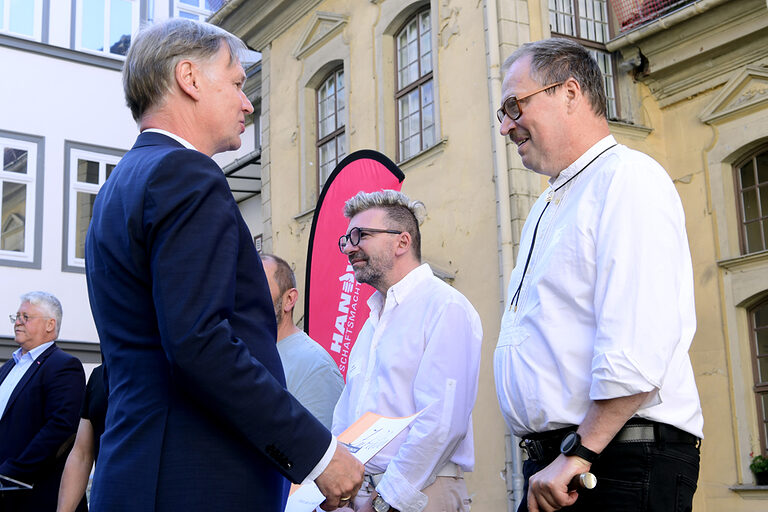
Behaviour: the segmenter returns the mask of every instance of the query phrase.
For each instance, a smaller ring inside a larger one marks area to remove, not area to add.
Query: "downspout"
[[[508,171],[509,167],[506,148],[506,140],[499,132],[495,114],[497,106],[501,104],[501,87],[502,83],[500,49],[498,26],[498,0],[484,0],[484,25],[486,36],[486,51],[488,75],[490,132],[493,158],[494,185],[497,208],[497,217],[499,268],[500,310],[503,312],[507,287],[513,267],[514,259]],[[505,465],[503,473],[506,484],[508,512],[515,512],[522,497],[523,483],[521,454],[515,438],[505,426]]]

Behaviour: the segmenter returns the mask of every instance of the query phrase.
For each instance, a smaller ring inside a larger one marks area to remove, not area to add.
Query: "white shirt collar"
[[[151,132],[158,133],[169,137],[175,140],[181,144],[188,149],[193,149],[191,150],[199,151],[192,144],[181,137],[168,131],[156,128],[150,128],[142,131],[142,133]]]
[[[549,184],[553,189],[557,188],[560,184],[564,183],[578,172],[583,169],[585,165],[610,146],[616,144],[616,140],[612,135],[608,135],[596,143],[571,164],[567,167],[556,177],[549,179]]]
[[[395,305],[403,302],[406,298],[423,280],[428,279],[433,275],[432,271],[427,263],[422,263],[421,265],[413,269],[399,281],[390,287],[387,291],[387,298],[391,297]],[[368,300],[368,305],[372,313],[375,313],[375,317],[379,316],[385,301],[383,295],[377,290]]]
[[[34,348],[27,352],[32,361],[36,360],[44,351],[54,344],[54,341],[50,341],[42,344]],[[18,364],[22,357],[22,349],[18,348],[12,355],[16,364]]]

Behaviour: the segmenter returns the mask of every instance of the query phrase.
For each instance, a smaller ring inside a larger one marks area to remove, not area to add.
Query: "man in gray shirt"
[[[338,367],[327,351],[296,326],[293,320],[293,311],[298,298],[295,276],[291,268],[285,260],[270,254],[262,254],[261,258],[268,281],[277,319],[277,347],[284,369],[288,391],[322,423],[327,427],[331,427],[334,408],[344,386],[344,381]]]

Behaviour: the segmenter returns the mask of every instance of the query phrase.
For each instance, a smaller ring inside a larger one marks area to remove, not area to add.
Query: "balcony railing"
[[[657,19],[681,7],[694,2],[696,0],[609,0],[614,14],[617,19],[620,32],[626,32],[639,26]]]

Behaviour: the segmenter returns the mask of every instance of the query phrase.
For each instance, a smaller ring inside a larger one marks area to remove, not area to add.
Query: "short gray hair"
[[[133,118],[138,122],[149,109],[161,104],[172,85],[176,64],[185,58],[200,61],[209,60],[215,56],[223,43],[228,46],[230,54],[230,63],[237,61],[240,53],[247,49],[246,45],[237,37],[215,25],[183,18],[173,18],[158,23],[146,26],[139,31],[130,45],[123,68],[123,86],[127,105],[131,110]]]
[[[63,310],[60,301],[53,295],[47,292],[39,291],[33,291],[21,295],[20,300],[21,304],[27,303],[41,308],[52,318],[56,320],[56,327],[55,334],[58,338],[63,315]]]
[[[389,228],[406,231],[411,235],[412,245],[416,258],[421,261],[421,240],[419,226],[424,220],[426,216],[426,206],[419,200],[410,200],[404,193],[389,189],[368,193],[361,191],[347,201],[344,206],[344,216],[349,219],[362,212],[374,208],[383,209],[390,223]]]
[[[531,56],[531,77],[543,86],[563,82],[572,77],[579,83],[589,101],[593,111],[597,116],[606,117],[607,113],[607,102],[603,75],[596,60],[583,45],[571,40],[563,38],[551,38],[524,44],[505,60],[501,70],[504,74],[515,61],[524,57]],[[554,94],[554,89],[549,89],[546,94]]]

